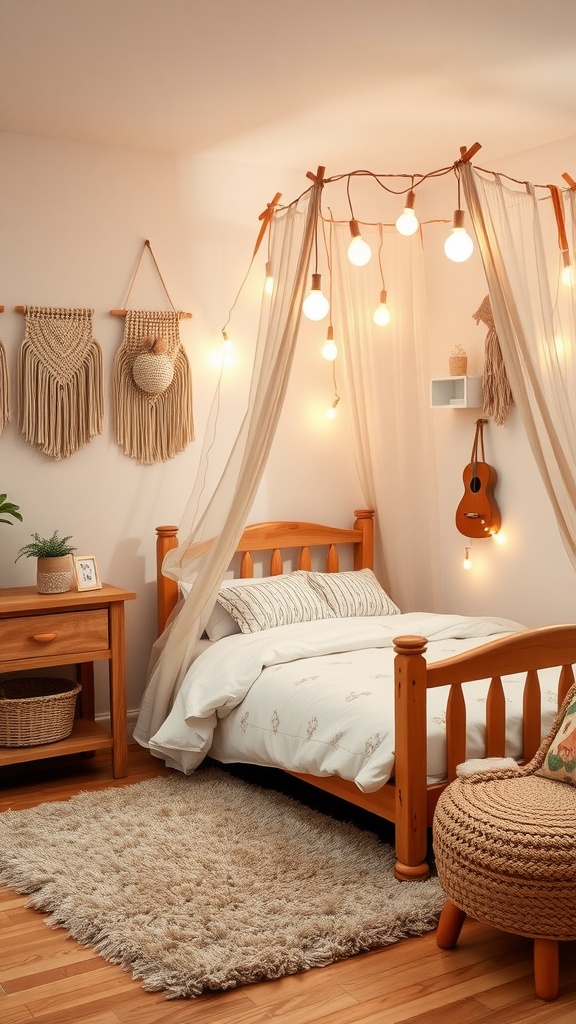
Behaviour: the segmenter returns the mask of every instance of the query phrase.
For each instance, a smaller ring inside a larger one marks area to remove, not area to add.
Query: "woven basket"
[[[71,680],[46,677],[23,677],[0,680],[0,747],[26,747],[55,742],[69,736],[73,728],[76,698],[82,687]]]
[[[453,356],[449,357],[449,370],[451,376],[465,376],[467,372],[467,355],[462,356]]]

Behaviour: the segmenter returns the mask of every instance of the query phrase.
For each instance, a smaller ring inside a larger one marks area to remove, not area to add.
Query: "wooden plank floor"
[[[508,936],[468,920],[457,950],[449,952],[437,950],[433,933],[316,970],[223,993],[209,994],[193,1000],[166,1000],[163,995],[143,992],[140,982],[65,935],[65,931],[48,929],[42,915],[25,907],[26,899],[0,886],[0,1021],[4,1024],[24,1024],[35,1021],[50,1024],[262,1024],[421,1024],[440,1021],[444,1024],[545,1024],[573,1024],[576,1020],[576,942],[561,947],[561,986],[559,999],[547,1004],[534,997],[531,942]],[[0,769],[0,810],[26,808],[47,800],[64,800],[80,790],[132,783],[167,771],[163,765],[138,746],[130,747],[128,779],[114,782],[110,777],[109,753],[102,752],[91,758],[71,757]]]

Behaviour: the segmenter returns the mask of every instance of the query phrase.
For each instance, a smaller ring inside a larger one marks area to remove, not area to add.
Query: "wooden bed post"
[[[418,636],[402,636],[394,639],[395,661],[395,780],[396,796],[395,835],[396,859],[394,874],[398,880],[421,880],[430,876],[430,870],[426,861],[427,847],[427,748],[426,725],[426,662],[423,656],[428,640]]]
[[[375,513],[373,509],[359,509],[354,512],[355,517],[354,528],[361,531],[362,535],[362,541],[361,545],[356,546],[354,554],[354,569],[373,568],[374,528],[374,517]]]
[[[162,565],[166,553],[178,545],[177,535],[179,527],[172,525],[166,525],[156,527],[157,538],[156,544],[157,592],[157,602],[158,636],[163,632],[168,618],[178,600],[178,585],[176,581],[168,577],[162,575]]]

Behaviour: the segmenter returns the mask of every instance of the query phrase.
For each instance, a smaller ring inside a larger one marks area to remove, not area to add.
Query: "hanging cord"
[[[158,264],[151,247],[150,241],[146,239],[140,254],[124,303],[124,308],[128,308],[128,302],[142,259],[144,252],[148,249],[152,258],[166,295],[173,311],[176,312],[176,308],[173,303],[167,288]]]

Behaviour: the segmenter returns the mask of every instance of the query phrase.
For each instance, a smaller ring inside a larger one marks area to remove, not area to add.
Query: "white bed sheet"
[[[428,637],[427,661],[440,660],[525,628],[519,624],[499,617],[473,617],[413,612],[388,616],[327,620],[279,627],[251,634],[236,634],[217,641],[192,662],[170,714],[149,744],[151,749],[171,766],[191,773],[208,753],[218,761],[270,765],[312,775],[337,775],[354,782],[363,792],[374,792],[389,780],[394,764],[393,638],[408,634]],[[428,693],[428,781],[444,779],[446,771],[444,728],[448,688],[440,687]],[[488,680],[466,684],[468,758],[483,754],[484,712]],[[507,756],[518,757],[521,752],[522,690],[517,677],[503,679],[507,705]],[[544,729],[551,725],[556,708],[558,669],[541,672]]]

